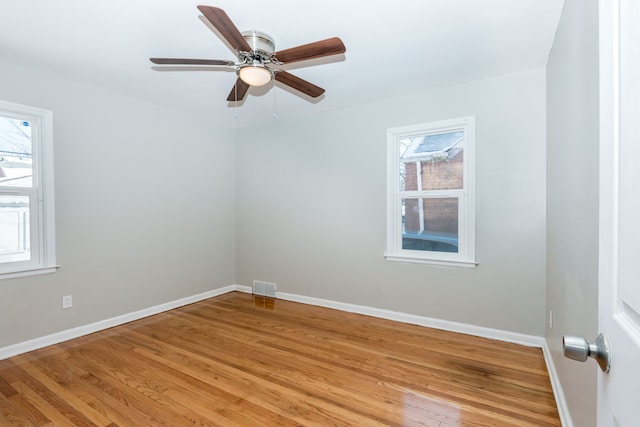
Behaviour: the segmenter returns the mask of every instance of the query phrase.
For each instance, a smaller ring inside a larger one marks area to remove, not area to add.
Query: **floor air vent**
[[[253,280],[253,294],[267,297],[276,298],[276,284],[274,283]]]

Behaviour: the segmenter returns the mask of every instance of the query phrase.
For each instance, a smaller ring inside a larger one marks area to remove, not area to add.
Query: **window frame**
[[[17,196],[29,196],[30,238],[30,259],[26,261],[10,261],[0,263],[0,279],[4,279],[50,273],[55,272],[58,267],[56,262],[55,226],[53,135],[53,113],[48,110],[0,100],[0,115],[29,121],[32,127],[32,156],[33,180],[32,187],[16,187],[0,186],[0,195]]]
[[[390,261],[394,261],[431,264],[436,265],[474,268],[477,264],[475,257],[475,116],[468,116],[459,118],[387,129],[387,221],[385,258]],[[463,189],[429,190],[400,191],[400,140],[413,137],[450,132],[459,130],[464,132],[463,150]],[[458,198],[458,253],[409,249],[402,249],[402,198]]]

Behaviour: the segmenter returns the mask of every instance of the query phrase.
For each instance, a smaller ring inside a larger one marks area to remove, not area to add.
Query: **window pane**
[[[26,261],[30,259],[30,231],[29,196],[10,196],[2,195],[0,198],[0,262]]]
[[[400,157],[400,191],[415,191],[453,189],[463,189],[463,181],[464,132],[459,130],[450,132],[434,134],[429,134],[411,138],[404,138],[399,141]]]
[[[409,138],[404,138],[399,140],[398,149],[399,147],[399,159],[401,159],[400,164],[400,186],[399,190],[402,191],[409,190],[413,187],[415,187],[415,182],[406,183],[407,176],[407,162],[409,165],[409,169],[413,163],[402,161],[404,155],[407,149],[412,143],[413,139]],[[415,171],[413,172],[409,171],[409,179],[415,181]]]
[[[31,131],[32,127],[30,121],[0,116],[0,186],[17,187],[32,187],[32,136]]]
[[[458,198],[412,198],[402,199],[403,208],[402,249],[443,252],[458,252]]]

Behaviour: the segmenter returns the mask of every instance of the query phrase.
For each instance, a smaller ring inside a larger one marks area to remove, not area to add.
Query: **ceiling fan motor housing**
[[[270,58],[275,51],[275,44],[273,39],[268,35],[264,33],[256,31],[248,31],[242,32],[242,36],[247,42],[250,46],[253,54],[261,59],[266,60]]]

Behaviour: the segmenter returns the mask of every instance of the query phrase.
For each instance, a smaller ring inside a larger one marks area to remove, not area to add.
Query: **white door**
[[[609,340],[611,352],[611,366],[609,374],[600,372],[598,379],[598,426],[640,427],[640,0],[600,0],[600,168],[600,235],[599,318],[599,327]]]

